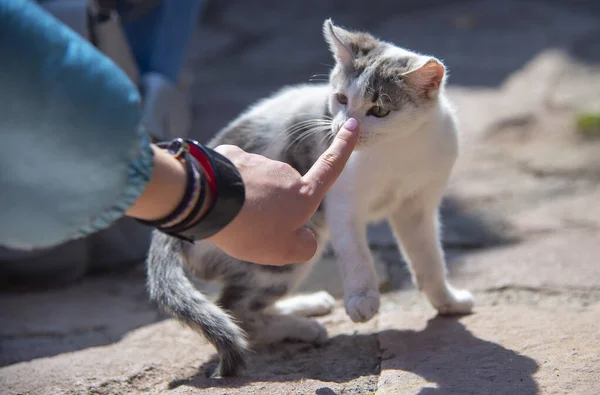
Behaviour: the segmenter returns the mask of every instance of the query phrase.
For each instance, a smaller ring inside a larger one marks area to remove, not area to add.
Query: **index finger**
[[[340,175],[358,141],[359,133],[357,121],[353,118],[349,118],[336,135],[331,145],[319,158],[311,168],[304,176],[303,179],[310,188],[312,197],[322,200],[326,193]]]

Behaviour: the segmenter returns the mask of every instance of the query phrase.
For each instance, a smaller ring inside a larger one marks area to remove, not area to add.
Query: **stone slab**
[[[460,318],[440,318],[427,313],[395,312],[384,313],[380,318],[380,331],[378,337],[382,351],[382,371],[379,379],[377,395],[424,394],[592,394],[600,392],[600,333],[597,328],[600,317],[600,304],[576,311],[558,306],[552,310],[519,305],[478,308],[476,314]]]

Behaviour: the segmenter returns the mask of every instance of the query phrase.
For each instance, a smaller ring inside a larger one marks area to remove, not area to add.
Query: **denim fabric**
[[[185,60],[187,48],[192,38],[194,29],[198,22],[198,18],[206,2],[205,0],[184,0],[170,1],[164,0],[140,18],[132,21],[124,20],[123,26],[141,74],[153,72],[161,74],[176,84]],[[131,6],[119,0],[117,10],[126,16]]]
[[[119,68],[86,41],[52,17],[33,2],[25,0],[0,0],[0,245],[16,248],[48,247],[105,228],[121,216],[145,188],[152,171],[152,155],[147,134],[138,127],[141,116],[140,97],[136,88]]]

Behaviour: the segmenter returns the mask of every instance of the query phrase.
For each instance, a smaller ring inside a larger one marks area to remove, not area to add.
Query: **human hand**
[[[224,251],[235,258],[266,265],[282,265],[307,261],[313,257],[317,248],[317,242],[312,231],[303,226],[316,211],[326,193],[340,175],[358,140],[359,131],[357,121],[350,118],[339,131],[331,145],[307,173],[303,176],[286,163],[271,160],[263,156],[247,153],[238,147],[230,145],[217,146],[215,150],[232,161],[242,176],[246,192],[246,199],[240,212],[229,225],[207,240],[215,244]]]

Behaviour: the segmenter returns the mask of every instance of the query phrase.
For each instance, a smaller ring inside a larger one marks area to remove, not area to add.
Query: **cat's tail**
[[[233,321],[229,315],[196,289],[185,274],[182,252],[182,241],[155,231],[147,260],[147,285],[151,299],[156,302],[167,311],[196,331],[204,335],[216,348],[220,357],[220,364],[212,376],[232,376],[245,365],[244,357],[247,346],[244,332]]]

